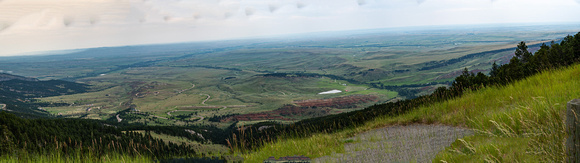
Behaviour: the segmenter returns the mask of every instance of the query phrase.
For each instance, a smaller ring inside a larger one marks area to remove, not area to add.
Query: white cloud
[[[158,0],[0,0],[0,45],[7,45],[0,49],[0,55],[11,55],[28,51],[64,49],[154,43],[221,39],[254,36],[318,31],[427,25],[534,22],[549,21],[580,21],[579,0],[446,0],[320,0],[314,1],[294,0]]]

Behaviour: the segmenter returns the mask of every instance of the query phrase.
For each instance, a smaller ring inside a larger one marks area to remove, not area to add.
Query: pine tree
[[[530,59],[532,55],[533,54],[528,51],[528,47],[523,40],[517,46],[515,53],[515,56],[519,58],[517,59],[520,59],[522,63],[527,63]]]
[[[0,125],[0,154],[4,154],[8,153],[13,150],[14,150],[14,136],[11,131],[10,131],[6,125],[2,125],[1,127]]]
[[[496,77],[498,75],[499,71],[499,67],[494,60],[494,64],[493,62],[492,67],[489,75],[492,77]]]

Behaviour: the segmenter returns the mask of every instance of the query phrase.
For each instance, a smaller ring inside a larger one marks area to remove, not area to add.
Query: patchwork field
[[[90,85],[91,90],[87,93],[41,98],[37,100],[51,104],[41,108],[56,116],[106,120],[111,122],[157,126],[214,126],[223,129],[233,124],[246,125],[268,121],[287,123],[309,118],[358,110],[375,104],[415,97],[432,92],[438,87],[447,85],[466,68],[474,72],[488,72],[492,63],[507,63],[513,55],[515,44],[525,40],[532,51],[537,50],[541,43],[558,42],[562,37],[578,31],[577,27],[564,25],[556,27],[549,26],[439,29],[434,30],[394,31],[384,30],[362,31],[317,37],[300,37],[194,43],[86,49],[72,54],[28,58],[24,57],[10,57],[0,58],[0,68],[20,75],[38,78],[42,80],[59,79],[74,81]],[[320,94],[318,93],[339,89],[340,93]],[[169,141],[182,142],[179,138],[170,138],[166,136]]]

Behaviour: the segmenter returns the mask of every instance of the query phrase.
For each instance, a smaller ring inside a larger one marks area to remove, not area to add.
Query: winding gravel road
[[[201,104],[206,105],[205,102],[209,100],[211,97],[209,94],[199,94],[202,95],[207,95],[207,97],[203,102],[202,100]]]
[[[192,83],[192,87],[178,91],[177,94],[180,94],[186,91],[193,89],[195,86],[196,85]]]
[[[462,128],[440,125],[431,125],[415,124],[406,126],[395,126],[377,129],[363,133],[351,138],[355,142],[346,144],[344,154],[335,154],[331,156],[326,156],[314,159],[313,162],[430,162],[435,157],[437,153],[443,150],[459,138],[474,134],[471,130]]]

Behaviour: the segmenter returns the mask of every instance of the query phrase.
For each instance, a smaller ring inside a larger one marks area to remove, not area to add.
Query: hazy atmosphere
[[[580,0],[0,0],[0,162],[197,162],[268,163],[298,161],[306,163],[330,162],[580,162],[580,120],[577,115],[580,107]]]
[[[470,24],[567,23],[580,21],[580,0],[460,0],[319,0],[315,1],[277,0],[264,1],[259,0],[78,0],[1,0],[0,5],[0,43],[3,47],[0,51],[1,56],[32,54],[27,52],[50,50],[71,49],[95,47],[177,42],[227,39],[309,32],[415,26],[426,26]]]

